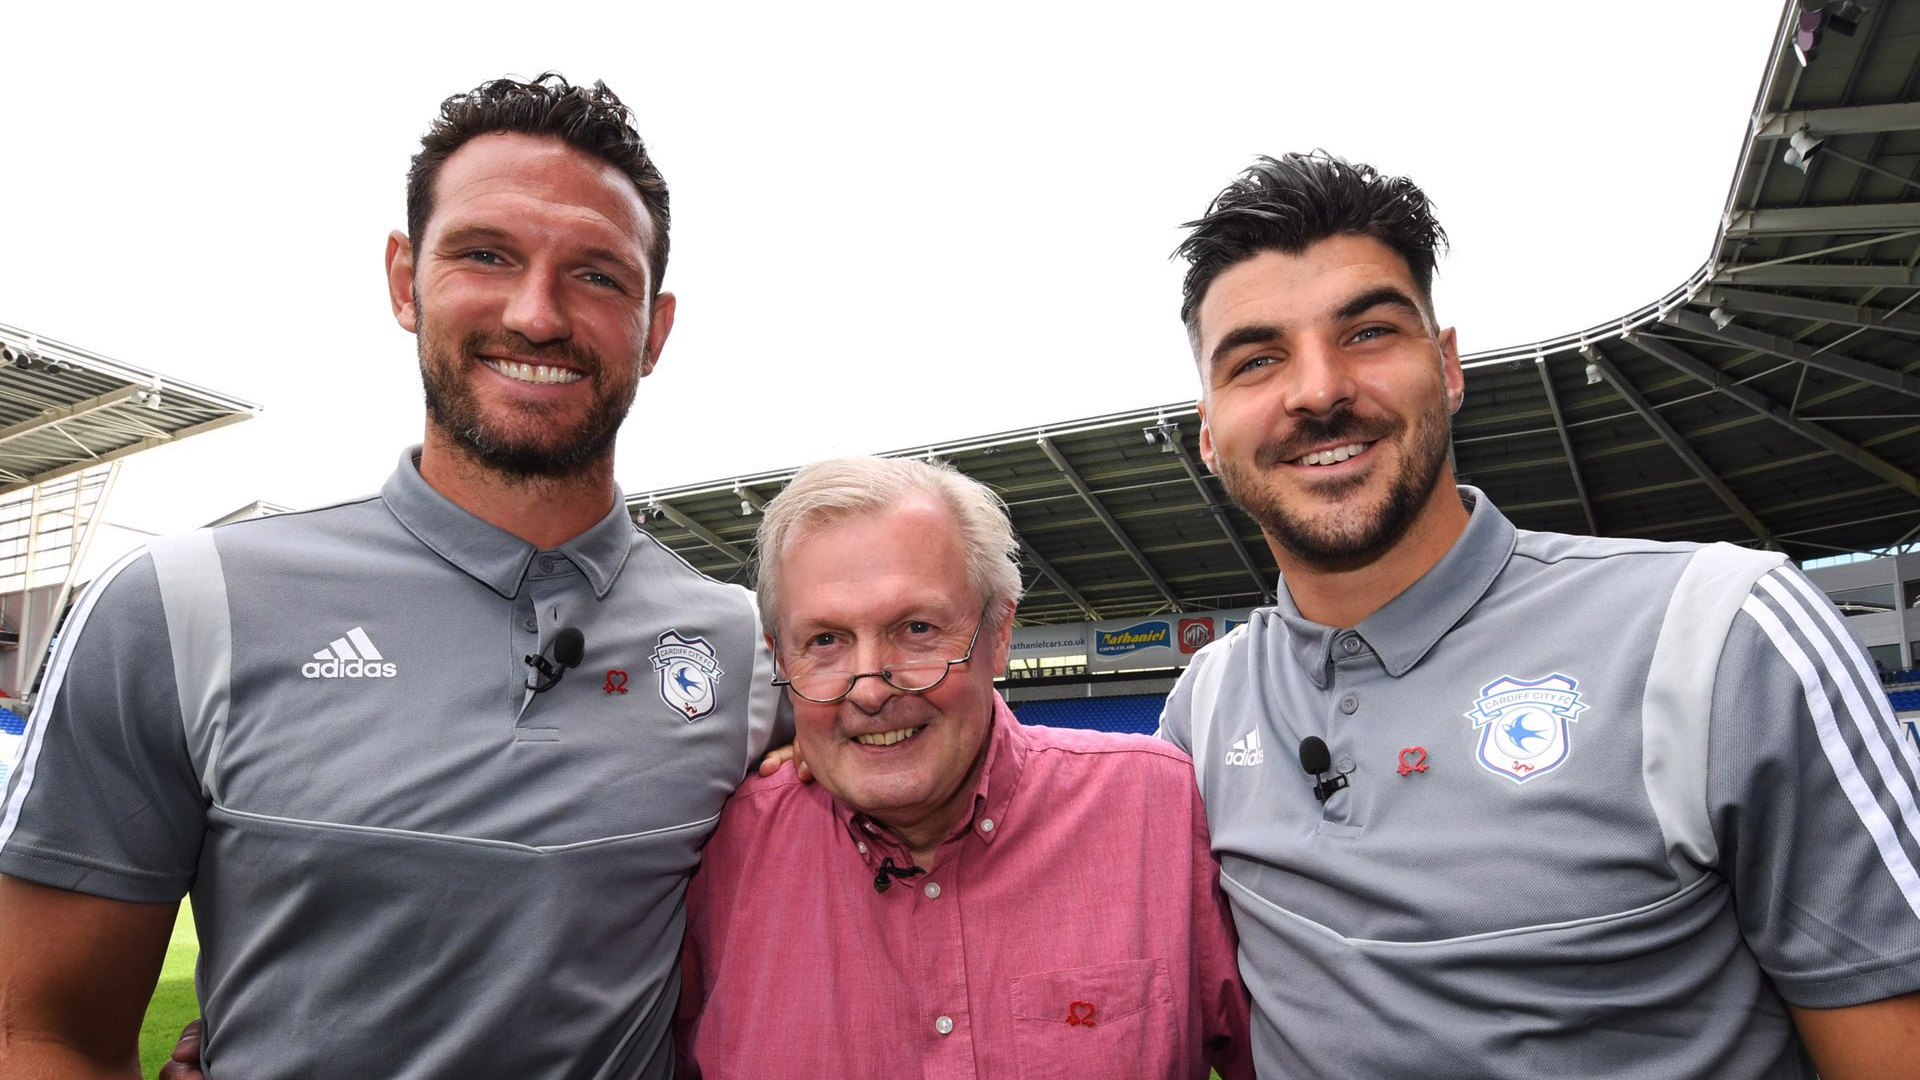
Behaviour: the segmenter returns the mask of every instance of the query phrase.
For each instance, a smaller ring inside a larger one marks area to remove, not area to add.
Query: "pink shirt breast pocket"
[[[1188,1076],[1195,1065],[1206,1075],[1197,1049],[1186,1047],[1180,1037],[1168,964],[1165,959],[1139,959],[1031,974],[1012,979],[1010,1001],[1019,1056],[1021,1080],[1110,1080],[1115,1077],[1176,1078]]]

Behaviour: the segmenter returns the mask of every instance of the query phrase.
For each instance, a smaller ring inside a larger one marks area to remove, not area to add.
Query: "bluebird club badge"
[[[1484,686],[1473,710],[1465,714],[1479,732],[1478,759],[1485,769],[1521,784],[1551,771],[1564,763],[1570,752],[1570,727],[1587,707],[1581,700],[1576,679],[1556,673],[1531,682],[1504,676]]]
[[[689,723],[713,712],[716,700],[715,684],[723,674],[713,648],[703,638],[682,636],[677,630],[669,630],[660,634],[657,647],[650,657],[652,666],[657,671],[661,697],[666,704],[681,713]]]

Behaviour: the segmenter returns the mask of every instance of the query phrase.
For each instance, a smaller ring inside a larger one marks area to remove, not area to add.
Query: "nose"
[[[1323,416],[1351,404],[1357,394],[1357,387],[1345,358],[1334,343],[1315,343],[1297,349],[1288,364],[1290,378],[1286,406],[1291,414]]]
[[[503,326],[521,335],[535,344],[563,340],[570,336],[571,324],[562,293],[563,285],[556,276],[531,268],[515,280],[503,317]]]
[[[864,712],[877,713],[893,697],[902,693],[880,674],[882,666],[891,661],[888,650],[864,645],[857,650],[858,666],[853,669],[867,674],[856,680],[846,700]]]

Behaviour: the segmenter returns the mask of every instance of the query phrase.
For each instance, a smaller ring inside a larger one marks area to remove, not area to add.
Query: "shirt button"
[[[867,852],[867,845],[863,842],[858,842],[857,845],[858,852],[864,856]]]
[[[995,827],[995,823],[992,819],[988,818],[981,821],[979,827],[982,832],[989,833],[993,831]]]
[[[1342,645],[1343,651],[1349,655],[1353,655],[1359,652],[1361,648],[1361,641],[1355,636],[1349,636],[1344,639]]]
[[[1342,713],[1350,715],[1356,711],[1358,706],[1357,696],[1349,694],[1342,697],[1339,703],[1339,707]]]
[[[556,563],[555,557],[551,555],[542,555],[539,560],[539,564],[542,571],[550,573],[554,570]]]
[[[943,1015],[938,1017],[935,1023],[936,1031],[942,1036],[950,1034],[954,1026],[953,1020],[948,1016]]]
[[[925,895],[930,899],[937,899],[941,893],[941,888],[937,883],[929,882],[924,888]]]
[[[528,632],[538,632],[538,623],[535,618],[529,617],[522,624],[524,629]]]

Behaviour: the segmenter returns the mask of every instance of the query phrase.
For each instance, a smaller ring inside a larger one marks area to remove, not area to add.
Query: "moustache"
[[[1293,461],[1316,447],[1334,443],[1372,442],[1399,434],[1405,427],[1404,420],[1364,420],[1345,407],[1323,417],[1308,416],[1296,419],[1292,429],[1284,439],[1262,445],[1255,455],[1255,463],[1262,468],[1269,468]]]
[[[514,331],[505,330],[495,333],[472,331],[460,343],[463,359],[477,360],[484,355],[508,355],[536,364],[565,367],[591,377],[597,375],[602,365],[597,352],[590,347],[567,341],[536,343]]]

